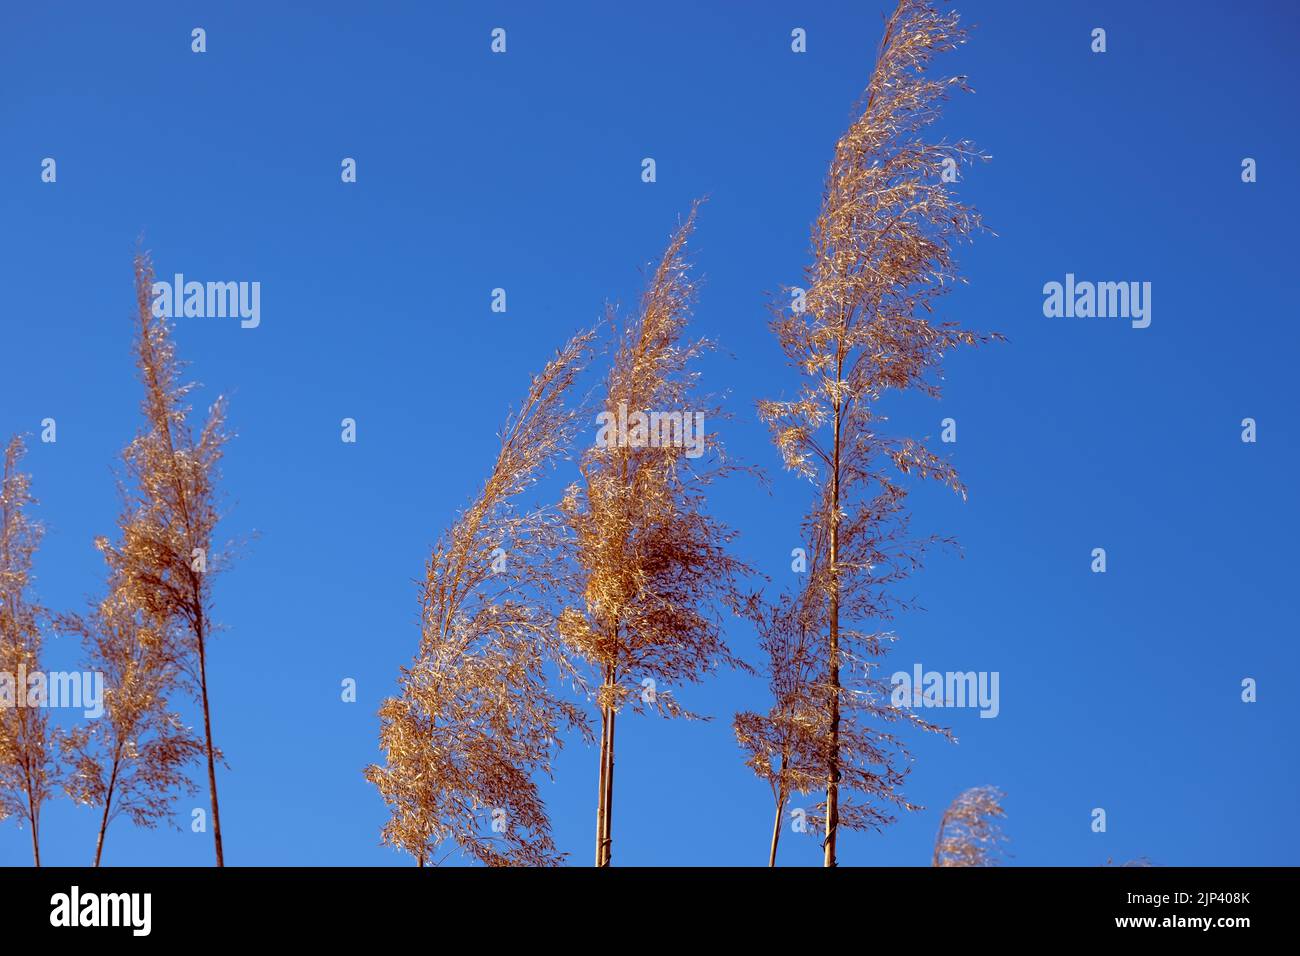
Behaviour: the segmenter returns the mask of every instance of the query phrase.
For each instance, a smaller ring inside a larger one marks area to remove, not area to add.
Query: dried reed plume
[[[412,854],[421,866],[431,861],[439,845],[450,840],[468,857],[490,865],[548,865],[560,862],[535,776],[548,775],[561,730],[572,729],[591,737],[581,708],[556,698],[547,684],[555,663],[565,672],[564,651],[556,641],[556,590],[567,551],[562,524],[553,509],[520,510],[516,500],[571,446],[578,415],[565,406],[566,394],[586,364],[594,333],[574,337],[532,381],[526,400],[506,424],[497,460],[480,494],[438,542],[429,561],[420,594],[422,636],[413,665],[400,671],[400,696],[385,700],[380,710],[380,744],[386,763],[367,767],[365,774],[379,789],[391,812],[381,840]]]
[[[126,510],[119,523],[120,540],[114,544],[101,537],[95,543],[105,555],[117,592],[148,632],[176,645],[169,654],[184,667],[201,702],[216,866],[224,865],[215,765],[222,758],[213,741],[206,659],[214,627],[211,604],[212,576],[225,565],[226,554],[213,551],[213,534],[219,519],[216,484],[225,442],[225,399],[218,397],[196,437],[190,424],[187,397],[194,385],[180,382],[180,368],[167,319],[154,316],[150,304],[154,268],[146,254],[135,259],[135,284],[137,312],[136,365],[146,393],[142,405],[145,426],[122,453],[129,486]]]
[[[921,136],[952,89],[967,89],[963,78],[931,79],[924,73],[933,58],[965,41],[955,13],[941,13],[922,0],[902,0],[886,24],[876,64],[853,123],[837,144],[812,238],[805,307],[777,312],[771,326],[787,359],[804,377],[797,399],[759,402],[759,409],[788,468],[816,483],[807,532],[822,560],[808,583],[816,599],[803,602],[816,627],[823,665],[820,690],[827,718],[821,744],[826,794],[822,816],[824,865],[835,866],[838,828],[862,829],[889,822],[889,805],[912,809],[900,793],[907,757],[895,739],[869,725],[883,721],[905,721],[931,731],[939,729],[888,703],[887,687],[871,676],[892,634],[883,628],[908,603],[894,598],[889,589],[917,567],[926,545],[943,539],[912,539],[907,533],[906,491],[897,476],[914,475],[939,481],[965,494],[954,469],[916,440],[884,437],[876,402],[890,389],[938,396],[941,362],[948,349],[995,340],[930,318],[937,300],[960,279],[951,253],[981,227],[978,212],[954,199],[941,171],[981,157],[970,142],[926,142]],[[854,805],[842,791],[857,791],[866,801]],[[850,625],[871,620],[882,626],[858,631]]]
[[[970,788],[958,795],[944,812],[937,834],[932,861],[933,867],[968,867],[997,865],[1002,851],[1001,846],[1006,840],[999,823],[1006,815],[1002,805],[1005,796],[998,788],[990,786]]]
[[[30,476],[18,469],[26,448],[22,437],[15,435],[6,446],[0,488],[0,670],[12,692],[0,704],[0,820],[14,815],[30,829],[34,865],[40,867],[40,819],[42,806],[57,788],[59,780],[58,754],[50,733],[47,708],[27,705],[29,688],[21,676],[40,671],[44,610],[30,596],[32,560],[42,536],[42,528],[27,515],[27,508],[36,503],[30,492]]]
[[[608,866],[612,858],[612,819],[616,717],[626,704],[639,713],[651,708],[666,716],[695,716],[682,709],[670,686],[699,681],[718,665],[744,665],[731,655],[722,634],[721,610],[742,605],[735,580],[748,569],[726,552],[734,533],[706,513],[706,490],[714,480],[735,469],[726,462],[715,433],[705,435],[708,456],[689,460],[681,443],[638,444],[619,440],[590,446],[580,462],[581,480],[570,487],[562,507],[578,544],[574,604],[561,617],[560,630],[567,647],[588,666],[585,683],[601,714],[597,812],[596,866]],[[613,308],[608,311],[617,341],[605,383],[601,410],[617,419],[622,405],[632,413],[666,412],[703,413],[707,422],[720,416],[718,408],[695,394],[696,372],[688,367],[710,344],[684,340],[694,293],[684,249],[695,224],[697,204],[672,239],[654,271],[637,313],[621,327]]]

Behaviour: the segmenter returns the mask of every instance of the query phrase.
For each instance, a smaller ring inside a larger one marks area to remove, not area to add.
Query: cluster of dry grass
[[[877,405],[889,390],[938,397],[943,360],[951,350],[999,339],[933,318],[937,301],[959,281],[953,249],[982,229],[978,212],[955,198],[948,172],[983,157],[970,142],[927,139],[924,133],[963,78],[931,78],[930,61],[966,40],[957,16],[920,0],[901,0],[886,25],[874,69],[850,127],[836,145],[812,239],[806,291],[794,308],[775,307],[771,331],[798,377],[794,399],[764,400],[757,407],[786,466],[810,481],[813,493],[804,524],[810,564],[803,588],[775,598],[741,591],[750,571],[728,551],[734,534],[708,513],[710,483],[734,470],[711,432],[711,468],[687,463],[680,448],[597,445],[580,454],[578,476],[555,508],[516,516],[501,486],[520,490],[542,466],[566,454],[558,439],[539,444],[533,457],[511,458],[512,425],[484,491],[452,528],[430,562],[421,650],[381,712],[385,763],[367,769],[393,811],[383,839],[426,861],[447,838],[487,863],[543,863],[558,859],[532,777],[547,771],[562,728],[592,734],[583,714],[550,694],[569,685],[600,714],[595,863],[612,862],[616,718],[626,708],[687,716],[672,688],[702,680],[718,665],[748,668],[725,643],[724,620],[728,613],[751,618],[759,631],[772,698],[768,711],[737,713],[734,727],[748,766],[771,786],[776,811],[769,857],[774,864],[784,809],[792,794],[825,793],[812,812],[828,867],[836,864],[838,831],[883,827],[898,809],[913,810],[901,788],[911,759],[895,728],[948,732],[893,704],[874,668],[895,637],[889,623],[906,606],[895,586],[918,568],[926,551],[948,539],[910,533],[908,478],[933,479],[965,494],[955,469],[917,437],[890,435]],[[611,311],[612,348],[597,407],[612,413],[619,408],[721,411],[697,391],[693,361],[709,346],[686,333],[694,292],[685,250],[698,210],[692,209],[651,275],[640,309],[626,322]],[[979,788],[963,795],[945,815],[935,859],[950,865],[993,858],[997,792]],[[556,411],[547,436],[568,438],[572,419]],[[473,582],[475,610],[463,609],[470,592],[447,588],[445,581]],[[490,571],[497,549],[511,551],[509,571]],[[528,415],[550,366],[534,383],[523,416]],[[502,672],[513,664],[518,683],[503,687]]]
[[[711,344],[689,334],[695,291],[687,249],[699,204],[673,234],[636,309],[626,315],[609,308],[607,335],[582,331],[543,365],[506,421],[481,491],[445,531],[429,556],[419,594],[421,630],[418,649],[379,711],[382,760],[364,771],[390,810],[381,839],[429,865],[450,847],[488,865],[551,865],[561,861],[539,786],[567,736],[598,743],[595,865],[613,862],[616,726],[625,710],[692,719],[675,692],[725,666],[750,670],[726,642],[726,621],[745,617],[757,627],[771,699],[767,710],[736,713],[733,726],[747,766],[770,786],[776,811],[768,859],[774,866],[784,813],[793,795],[821,795],[810,815],[827,866],[835,866],[840,829],[875,829],[914,809],[902,789],[910,762],[905,733],[948,731],[893,703],[877,668],[896,637],[890,624],[908,605],[897,588],[946,537],[912,533],[908,497],[912,479],[933,480],[965,495],[956,469],[915,436],[891,434],[879,402],[889,391],[938,397],[944,359],[953,350],[999,339],[934,317],[939,300],[961,281],[954,250],[982,229],[979,213],[955,198],[950,171],[984,158],[972,143],[926,137],[950,93],[967,88],[962,77],[932,78],[931,61],[966,41],[957,16],[922,0],[901,0],[887,22],[872,73],[849,128],[836,144],[812,234],[805,294],[774,306],[770,330],[793,372],[788,397],[758,402],[783,465],[808,481],[811,492],[803,523],[809,567],[798,590],[774,596],[745,589],[754,574],[732,552],[733,533],[708,507],[711,488],[742,467],[727,458],[715,425],[726,417],[716,400],[700,392],[697,361]],[[40,807],[58,788],[100,811],[96,865],[111,821],[122,812],[142,827],[170,818],[176,793],[194,791],[186,768],[205,762],[216,863],[223,857],[207,665],[213,631],[211,577],[227,564],[227,552],[215,550],[218,469],[226,441],[224,403],[218,399],[196,430],[168,324],[151,311],[152,267],[138,258],[136,361],[144,390],[142,427],[123,453],[122,508],[114,535],[95,541],[107,563],[107,593],[86,615],[52,615],[30,601],[30,564],[39,539],[18,437],[7,446],[0,504],[0,670],[37,669],[46,624],[81,636],[88,667],[109,677],[105,719],[62,734],[51,730],[43,711],[15,707],[0,713],[0,813],[26,822],[38,864]],[[1002,794],[986,786],[962,793],[942,817],[932,860],[938,866],[988,865],[999,857]],[[627,409],[701,415],[715,428],[703,435],[704,459],[678,442],[600,442],[576,451],[580,424],[595,410],[615,417]],[[571,479],[551,503],[528,503],[540,480],[567,461],[575,463]],[[179,694],[193,694],[204,715],[201,737],[183,724],[172,705]],[[594,397],[574,398],[580,380],[599,360],[604,366]]]
[[[218,519],[218,467],[226,441],[224,401],[217,399],[196,434],[187,397],[193,386],[182,382],[169,322],[152,314],[153,269],[146,254],[135,261],[136,313],[135,360],[143,391],[141,428],[122,452],[121,507],[115,535],[94,541],[106,561],[106,594],[84,614],[54,614],[30,598],[30,568],[41,530],[26,512],[32,503],[28,477],[17,469],[25,445],[19,435],[10,440],[5,460],[0,537],[0,579],[4,596],[0,612],[0,672],[39,671],[43,631],[73,634],[83,642],[85,670],[104,677],[104,715],[67,731],[50,728],[46,709],[10,707],[0,711],[0,816],[16,816],[30,829],[35,863],[39,865],[39,809],[60,789],[78,803],[98,809],[100,819],[93,862],[99,866],[110,822],[123,813],[137,826],[152,827],[171,819],[177,794],[195,792],[187,766],[205,757],[216,864],[223,865],[216,768],[222,757],[214,744],[208,694],[207,657],[214,628],[211,601],[212,576],[226,564],[226,553],[214,549],[213,538]],[[188,694],[196,697],[203,715],[203,737],[194,734],[172,706],[176,697]]]

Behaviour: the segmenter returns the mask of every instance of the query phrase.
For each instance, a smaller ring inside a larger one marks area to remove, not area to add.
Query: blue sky
[[[709,195],[693,246],[702,283],[695,328],[723,346],[704,366],[707,387],[730,391],[729,451],[770,471],[771,491],[739,479],[716,496],[716,511],[740,531],[739,553],[784,584],[808,487],[782,470],[752,404],[796,387],[766,328],[765,293],[799,281],[827,162],[871,67],[887,3],[434,4],[168,3],[7,6],[0,35],[0,270],[7,297],[0,341],[0,434],[32,433],[28,464],[48,534],[36,564],[38,597],[54,609],[78,609],[104,582],[92,536],[113,531],[115,457],[137,428],[139,391],[131,363],[131,257],[142,234],[162,276],[261,282],[261,326],[181,318],[176,337],[205,400],[225,391],[237,436],[225,463],[229,536],[258,535],[216,592],[223,633],[210,658],[214,732],[230,763],[219,784],[229,864],[383,865],[409,860],[377,843],[385,809],[361,769],[377,758],[375,710],[417,645],[415,583],[431,544],[485,477],[500,423],[550,349],[599,317],[605,299],[635,303],[644,273],[694,196]],[[994,159],[967,174],[959,189],[996,232],[961,254],[969,284],[945,301],[950,318],[1007,335],[1010,344],[954,357],[943,402],[908,397],[889,406],[897,430],[937,436],[942,417],[958,420],[953,456],[972,492],[966,503],[930,488],[913,495],[916,527],[959,537],[966,556],[935,558],[909,589],[928,610],[899,621],[896,666],[1000,672],[1001,714],[938,711],[961,740],[916,739],[907,796],[927,807],[880,833],[842,836],[843,864],[925,865],[941,809],[962,788],[989,783],[1005,789],[1014,864],[1092,865],[1144,855],[1159,864],[1296,864],[1297,617],[1293,289],[1295,10],[1282,3],[958,3],[975,34],[943,67],[968,74],[977,93],[951,102],[939,131],[976,140]],[[771,795],[743,766],[729,725],[734,710],[766,706],[762,680],[727,674],[682,694],[711,724],[628,717],[619,723],[615,864],[759,864],[766,861]],[[1153,324],[1043,317],[1042,286],[1070,272],[1082,279],[1151,281]],[[574,740],[546,788],[556,839],[578,865],[592,859],[597,751]],[[209,865],[211,835],[134,829],[123,818],[107,835],[106,864]],[[44,812],[45,862],[86,864],[94,853],[95,815],[60,798]],[[28,863],[27,833],[0,823],[0,864]],[[786,836],[782,864],[818,864],[815,840]],[[51,638],[46,668],[74,667],[79,648]],[[732,646],[753,660],[753,634],[737,623]],[[491,28],[507,29],[508,53],[489,53]],[[358,443],[339,442],[341,418],[358,420]],[[357,159],[358,183],[340,183],[341,158]],[[508,313],[489,311],[492,288],[507,288]],[[57,444],[38,441],[44,417],[58,420]],[[1259,182],[1241,183],[1242,157],[1257,159]],[[1093,547],[1108,551],[1107,574],[1089,572]],[[1242,678],[1258,680],[1258,703],[1240,702]],[[1090,30],[1107,29],[1107,53],[1090,53]],[[807,29],[808,53],[790,52],[792,28]],[[208,53],[190,52],[193,27],[206,28]],[[358,681],[357,703],[339,701],[342,678]],[[1258,443],[1239,440],[1245,416],[1258,420]],[[40,182],[42,158],[57,159],[57,183]],[[1107,833],[1090,831],[1092,808],[1108,811]],[[645,156],[657,160],[657,183],[639,178]]]

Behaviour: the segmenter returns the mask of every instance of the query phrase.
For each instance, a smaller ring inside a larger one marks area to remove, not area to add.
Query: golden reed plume
[[[717,665],[744,666],[730,651],[722,634],[721,611],[742,606],[736,579],[748,570],[726,551],[734,533],[706,512],[708,485],[736,468],[728,464],[717,436],[706,424],[721,416],[720,408],[695,392],[697,374],[690,365],[710,344],[685,338],[695,292],[684,250],[695,225],[698,202],[670,241],[651,278],[638,310],[621,328],[612,309],[609,316],[618,336],[601,403],[606,430],[580,460],[582,480],[571,487],[561,507],[576,538],[575,604],[560,616],[561,635],[570,652],[586,664],[601,720],[597,810],[596,866],[611,865],[616,717],[625,704],[640,712],[650,708],[666,716],[693,716],[678,703],[671,685],[698,682]],[[630,419],[638,423],[625,435],[623,424]]]
[[[562,523],[552,508],[520,509],[516,500],[571,446],[578,415],[564,404],[566,395],[587,361],[594,335],[586,332],[569,341],[534,379],[521,408],[507,421],[496,462],[479,495],[440,539],[429,560],[421,590],[421,640],[416,659],[399,674],[400,695],[386,700],[380,708],[380,746],[386,762],[366,768],[365,777],[378,787],[391,813],[382,831],[383,842],[411,853],[422,867],[432,861],[439,845],[449,841],[471,858],[490,865],[552,865],[560,862],[535,776],[547,775],[563,729],[576,729],[590,736],[581,708],[557,698],[548,686],[548,664],[563,664],[564,652],[555,639],[557,598],[567,554]]]
[[[905,603],[894,598],[888,588],[917,568],[924,546],[944,539],[913,540],[907,531],[906,490],[898,476],[914,475],[935,479],[965,494],[954,468],[915,439],[884,437],[875,403],[889,389],[938,396],[941,363],[948,349],[996,340],[931,318],[937,301],[959,281],[952,250],[981,228],[978,212],[954,198],[947,172],[981,156],[970,142],[927,141],[922,136],[951,90],[967,88],[963,78],[930,78],[926,72],[933,58],[966,40],[955,13],[941,13],[922,0],[901,0],[886,24],[876,63],[852,125],[836,144],[819,215],[813,227],[806,295],[775,315],[771,326],[789,363],[804,377],[796,398],[758,403],[786,466],[816,483],[806,531],[816,558],[804,593],[795,602],[818,643],[822,668],[817,687],[827,719],[815,729],[827,796],[814,813],[822,827],[824,865],[836,866],[838,830],[877,827],[890,821],[889,806],[913,809],[900,793],[907,753],[879,724],[903,721],[930,731],[939,729],[888,703],[887,687],[873,676],[877,658],[893,638],[886,625]]]
[[[0,819],[13,816],[29,828],[34,864],[40,866],[40,823],[42,806],[59,785],[59,768],[57,749],[49,727],[48,710],[40,706],[28,706],[28,688],[25,675],[40,671],[44,609],[30,597],[32,561],[42,536],[42,527],[30,518],[26,510],[36,503],[30,492],[30,477],[18,468],[26,450],[22,437],[14,435],[5,447],[0,492],[0,674],[4,675],[12,695],[0,709]]]
[[[224,398],[217,397],[197,435],[192,428],[187,397],[195,386],[182,382],[170,323],[150,308],[154,270],[147,255],[138,255],[135,262],[136,320],[136,365],[144,390],[142,429],[122,453],[127,481],[126,504],[118,523],[118,540],[96,539],[108,564],[116,603],[110,613],[127,615],[125,626],[145,628],[145,632],[174,645],[165,652],[166,659],[184,668],[201,703],[216,866],[224,866],[216,771],[221,752],[214,746],[206,662],[214,629],[211,602],[213,575],[225,566],[227,553],[214,550],[213,535],[219,520],[217,485],[219,465],[226,443]],[[171,663],[158,663],[168,674]]]

